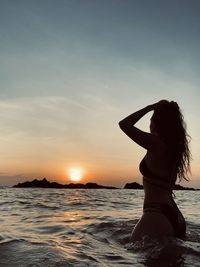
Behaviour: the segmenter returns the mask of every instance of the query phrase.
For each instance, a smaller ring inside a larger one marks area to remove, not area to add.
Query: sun
[[[81,180],[83,176],[83,170],[81,168],[73,167],[75,168],[70,168],[69,170],[69,174],[70,180],[76,182]]]

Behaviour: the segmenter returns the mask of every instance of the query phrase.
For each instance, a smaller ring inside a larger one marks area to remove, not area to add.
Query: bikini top
[[[175,182],[172,182],[151,172],[151,171],[147,165],[144,157],[142,161],[140,162],[139,169],[141,173],[144,177],[146,181],[150,183],[159,187],[165,188],[166,189],[170,189],[172,190],[175,184]]]

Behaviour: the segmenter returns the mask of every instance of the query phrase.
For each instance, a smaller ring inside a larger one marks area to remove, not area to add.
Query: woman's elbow
[[[118,124],[121,129],[122,123],[122,121],[119,121]]]
[[[121,120],[121,122],[120,120],[118,124],[120,128],[122,131],[125,127],[125,124],[123,120]]]

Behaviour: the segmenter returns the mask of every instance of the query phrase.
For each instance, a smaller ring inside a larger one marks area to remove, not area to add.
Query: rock
[[[136,182],[131,182],[133,183],[127,183],[124,187],[124,189],[143,189],[143,186]]]
[[[18,188],[30,188],[28,187],[37,188],[71,188],[75,189],[79,188],[90,189],[101,189],[99,188],[108,189],[118,189],[115,187],[106,186],[95,184],[97,183],[88,183],[84,184],[80,183],[75,183],[77,184],[72,183],[63,185],[56,182],[50,182],[45,178],[44,178],[41,180],[34,179],[33,181],[27,181],[22,183],[18,183],[18,184],[13,186],[13,187]]]
[[[143,189],[143,186],[136,182],[131,182],[133,183],[127,183],[124,187],[124,189]],[[178,184],[175,184],[173,190],[192,190],[194,191],[199,189],[190,188],[188,187],[184,187]]]

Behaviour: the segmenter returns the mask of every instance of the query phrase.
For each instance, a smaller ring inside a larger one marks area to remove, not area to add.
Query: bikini
[[[172,205],[164,203],[151,202],[146,204],[144,204],[143,209],[144,212],[156,212],[164,214],[171,224],[173,228],[175,236],[179,238],[181,238],[185,236],[186,230],[186,225],[185,220],[182,214],[178,208],[172,196],[172,191],[174,184],[175,183],[173,183],[153,174],[146,164],[145,157],[141,162],[139,167],[140,171],[144,177],[144,178],[147,182],[152,184],[155,186],[165,188],[168,190],[172,201]]]

